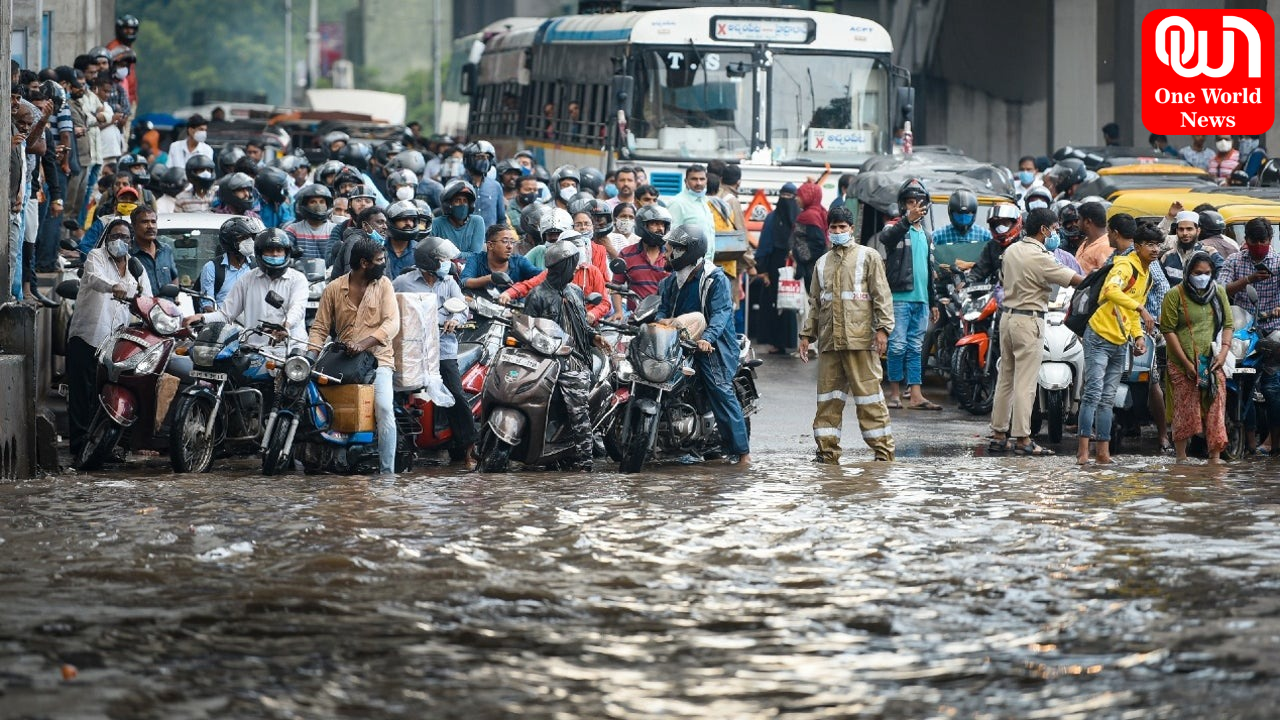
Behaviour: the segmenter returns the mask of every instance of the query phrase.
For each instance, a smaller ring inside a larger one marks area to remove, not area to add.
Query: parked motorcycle
[[[1037,398],[1032,417],[1032,432],[1037,435],[1043,420],[1047,423],[1049,441],[1055,443],[1061,442],[1064,428],[1078,413],[1084,378],[1084,357],[1083,346],[1078,336],[1063,324],[1072,291],[1070,287],[1062,287],[1054,302],[1050,303],[1045,319],[1045,333],[1043,341],[1042,362],[1038,375]]]
[[[961,314],[963,336],[957,341],[952,359],[952,370],[951,375],[952,393],[962,407],[974,415],[985,415],[991,412],[997,378],[997,362],[998,350],[992,343],[994,320],[998,307],[994,286],[990,284],[967,285],[964,289],[965,298]]]
[[[457,360],[466,401],[477,423],[481,418],[480,398],[491,361],[501,347],[505,333],[505,325],[489,322],[494,318],[506,317],[511,313],[510,309],[482,298],[475,298],[475,314],[489,327],[479,343],[460,344]],[[418,431],[412,434],[417,450],[432,452],[447,449],[452,460],[461,460],[466,448],[455,444],[453,430],[450,424],[447,409],[438,407],[424,391],[403,394],[396,404],[404,406],[410,416],[417,419]],[[467,305],[462,300],[452,299],[445,302],[444,309],[455,314],[465,310]],[[460,331],[475,326],[473,322],[460,327]]]
[[[940,279],[937,284],[940,308],[938,320],[930,326],[923,345],[926,361],[939,376],[946,376],[950,374],[957,345],[962,336],[962,311],[966,296],[964,289],[964,272],[953,268],[948,265],[940,265],[941,270],[947,274],[945,280]]]
[[[1225,417],[1228,443],[1223,456],[1228,460],[1237,460],[1245,457],[1250,449],[1248,445],[1248,427],[1269,427],[1268,418],[1257,417],[1266,407],[1258,390],[1258,374],[1267,362],[1257,325],[1259,320],[1249,308],[1241,305],[1233,305],[1231,309],[1233,321],[1233,334],[1224,370],[1226,375]],[[1256,289],[1250,286],[1243,291],[1251,307],[1257,308],[1258,297]],[[1270,316],[1280,312],[1279,307],[1262,314]]]
[[[1151,373],[1155,358],[1155,343],[1153,338],[1147,337],[1146,352],[1140,355],[1134,355],[1132,343],[1126,345],[1124,368],[1113,404],[1113,419],[1109,449],[1113,454],[1122,452],[1130,437],[1140,437],[1142,425],[1154,422],[1149,409],[1148,396]]]
[[[617,443],[621,472],[637,473],[647,461],[675,457],[688,453],[704,455],[720,452],[721,440],[715,417],[695,381],[694,357],[697,350],[696,340],[675,327],[648,322],[638,328],[630,342],[625,360],[619,363],[617,374],[619,382],[629,385]],[[756,385],[756,368],[763,362],[755,358],[749,341],[739,335],[740,364],[733,380],[734,391],[741,406],[750,433],[750,417],[758,408],[758,391]]]
[[[187,335],[182,326],[182,315],[174,301],[180,291],[173,285],[163,287],[158,296],[135,295],[125,300],[138,322],[117,330],[102,343],[97,354],[97,382],[99,389],[99,406],[89,426],[85,443],[74,460],[74,466],[81,470],[97,470],[107,460],[124,437],[131,449],[165,449],[169,434],[157,431],[156,413],[160,379],[169,367],[177,336]],[[139,261],[131,258],[129,268],[134,278],[140,278],[144,271]]]

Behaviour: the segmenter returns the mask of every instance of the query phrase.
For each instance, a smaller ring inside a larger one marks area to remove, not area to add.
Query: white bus
[[[716,159],[740,163],[743,173],[742,193],[748,195],[758,188],[773,196],[783,183],[819,177],[830,164],[824,190],[832,198],[839,173],[854,171],[869,158],[893,152],[893,130],[909,117],[912,95],[907,72],[891,64],[892,41],[882,26],[864,19],[830,13],[759,7],[694,8],[552,18],[532,30],[518,30],[489,41],[464,86],[471,99],[467,135],[491,140],[504,156],[528,148],[548,170],[564,163],[605,169],[610,161],[641,164],[664,196],[681,190],[683,167]],[[626,133],[615,132],[618,108],[626,111]],[[624,101],[619,101],[620,88],[631,89]]]
[[[462,70],[474,61],[473,54],[479,56],[479,49],[512,31],[538,27],[545,18],[510,17],[488,24],[478,32],[454,40],[442,85],[443,98],[436,114],[435,133],[459,137],[466,136],[469,110],[469,99],[463,92]]]

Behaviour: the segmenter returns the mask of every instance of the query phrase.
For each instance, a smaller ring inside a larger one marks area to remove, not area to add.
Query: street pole
[[[442,4],[441,0],[434,0],[433,5],[434,9],[433,46],[433,107],[432,114],[433,120],[432,125],[435,133],[440,132],[440,111],[442,100],[441,60],[442,56],[441,49]]]
[[[292,33],[293,11],[293,0],[284,0],[285,10],[284,16],[285,34],[284,40],[285,44],[284,49],[285,54],[284,71],[284,84],[283,105],[290,108],[293,104],[292,61]]]
[[[308,76],[307,88],[316,88],[320,72],[320,54],[318,24],[318,0],[310,0],[307,40],[308,44]]]

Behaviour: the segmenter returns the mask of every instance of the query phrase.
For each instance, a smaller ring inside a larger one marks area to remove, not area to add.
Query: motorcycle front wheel
[[[280,473],[287,469],[289,464],[284,453],[284,448],[288,435],[291,422],[290,417],[283,415],[278,415],[271,430],[270,438],[263,454],[262,472],[266,476],[272,476]]]
[[[502,441],[490,430],[486,427],[481,440],[477,470],[483,473],[502,473],[508,470],[512,446]]]
[[[122,430],[120,426],[109,418],[105,410],[99,408],[96,412],[86,435],[85,443],[76,457],[74,465],[78,470],[87,471],[98,470],[106,462],[119,440]]]
[[[215,450],[214,435],[206,432],[213,407],[207,398],[203,398],[187,395],[181,398],[174,412],[174,419],[170,429],[170,460],[175,473],[200,473],[208,471],[211,465]]]
[[[1047,412],[1048,434],[1049,440],[1053,443],[1061,443],[1063,436],[1063,430],[1065,418],[1065,397],[1067,391],[1063,390],[1049,391],[1047,398]]]
[[[625,436],[626,440],[622,458],[620,462],[620,471],[624,473],[635,473],[641,469],[652,447],[656,432],[657,420],[655,416],[637,412],[634,420],[627,419],[631,425],[629,434]]]

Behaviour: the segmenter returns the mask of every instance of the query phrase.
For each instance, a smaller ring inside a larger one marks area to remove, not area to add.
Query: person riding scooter
[[[591,364],[588,345],[593,344],[607,351],[610,346],[592,326],[587,314],[586,305],[582,290],[572,282],[579,260],[579,247],[574,241],[580,234],[570,230],[548,246],[544,258],[547,269],[545,281],[532,290],[526,299],[524,311],[529,317],[552,319],[571,336],[573,348],[571,354],[560,359],[559,389],[578,440],[575,468],[588,471],[592,469],[593,441],[588,399]]]

